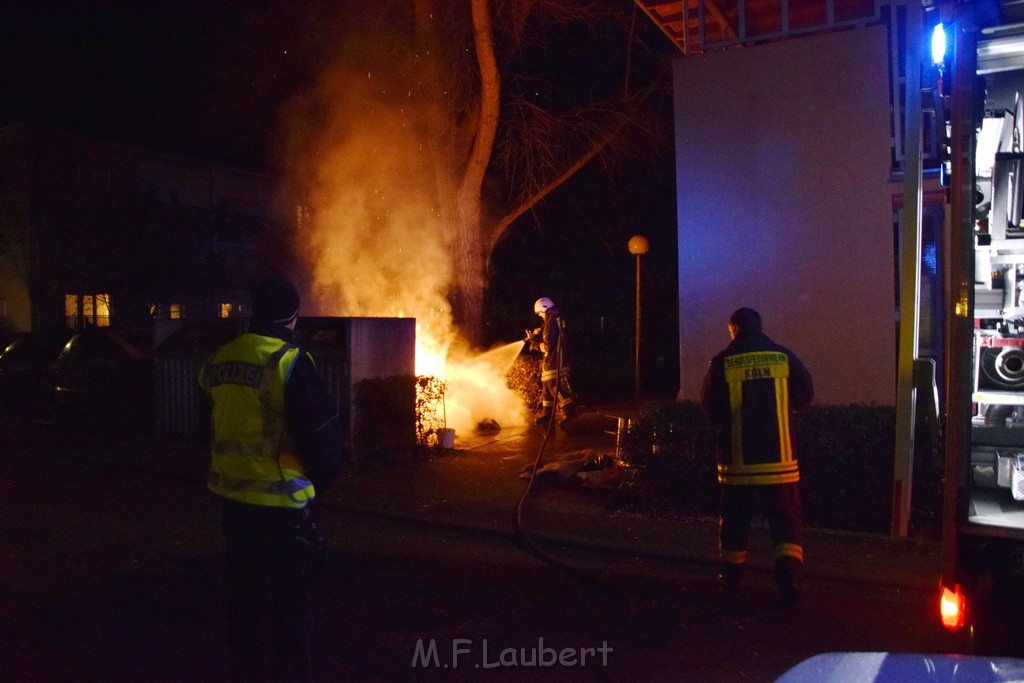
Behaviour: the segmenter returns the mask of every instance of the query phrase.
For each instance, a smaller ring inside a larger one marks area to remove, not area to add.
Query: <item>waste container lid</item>
[[[189,358],[207,356],[221,346],[244,332],[247,320],[243,318],[211,318],[209,319],[183,319],[179,328],[166,337],[157,347],[154,354],[158,358]]]

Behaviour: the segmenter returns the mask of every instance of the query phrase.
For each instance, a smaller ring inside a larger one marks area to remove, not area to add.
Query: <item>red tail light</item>
[[[942,586],[942,592],[940,600],[940,612],[942,623],[947,629],[954,630],[960,629],[964,624],[966,605],[966,599],[964,595],[961,591],[960,585],[956,584],[954,589],[950,590],[947,586]]]

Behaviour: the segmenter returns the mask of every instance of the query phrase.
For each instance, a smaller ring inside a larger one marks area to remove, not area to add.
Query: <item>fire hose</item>
[[[627,596],[610,584],[577,567],[572,566],[552,556],[539,547],[529,535],[523,521],[525,505],[534,484],[538,470],[553,429],[559,396],[563,366],[563,341],[564,323],[559,317],[557,323],[559,327],[559,340],[556,356],[556,375],[552,408],[549,413],[544,436],[533,463],[527,485],[516,506],[514,522],[517,536],[524,550],[544,562],[560,570],[581,581],[595,585],[625,605],[626,612],[623,627],[632,622],[636,613],[636,606],[633,599]],[[528,341],[532,336],[528,333]]]

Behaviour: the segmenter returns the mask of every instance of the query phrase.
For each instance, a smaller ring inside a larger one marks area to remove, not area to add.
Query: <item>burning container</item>
[[[379,450],[408,447],[415,444],[415,318],[362,318],[300,317],[295,330],[299,344],[311,354],[343,421],[348,427],[348,445],[356,459]],[[243,318],[185,320],[159,344],[155,352],[156,388],[156,430],[161,435],[192,439],[207,438],[209,431],[209,402],[196,381],[201,364],[220,346],[246,330],[248,320]]]

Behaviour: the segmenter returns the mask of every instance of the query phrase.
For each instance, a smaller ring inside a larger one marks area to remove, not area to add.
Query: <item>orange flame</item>
[[[312,125],[307,118],[297,122],[292,177],[307,199],[301,209],[296,249],[311,276],[314,309],[326,316],[415,317],[417,322],[417,374],[435,376],[448,384],[444,409],[447,425],[464,434],[489,417],[504,426],[523,423],[526,409],[517,394],[506,387],[503,363],[492,362],[492,354],[473,354],[454,326],[447,296],[452,281],[451,247],[456,239],[452,214],[456,186],[446,162],[436,157],[444,122],[428,121],[430,108],[390,100],[377,79],[337,71],[326,75],[308,97],[310,103],[329,103],[330,115]]]

